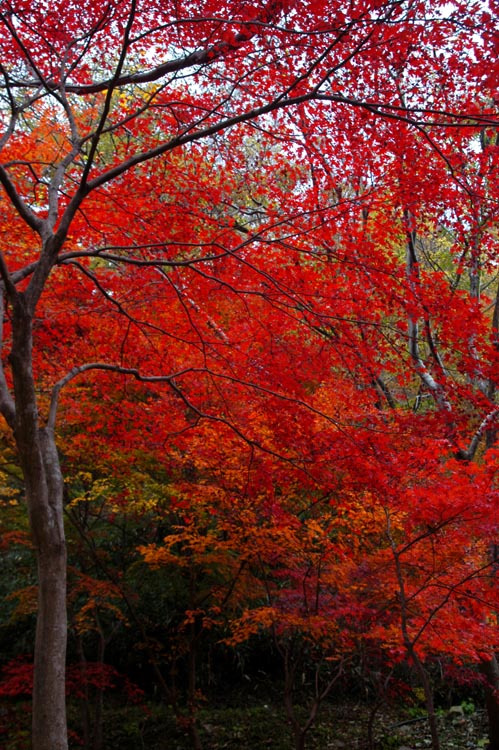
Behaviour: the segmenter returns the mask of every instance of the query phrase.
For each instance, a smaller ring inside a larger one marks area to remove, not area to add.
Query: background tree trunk
[[[485,695],[485,701],[488,719],[489,750],[499,750],[499,702],[498,698],[499,692],[499,664],[495,653],[490,660],[481,662],[480,668],[485,677],[484,685]]]

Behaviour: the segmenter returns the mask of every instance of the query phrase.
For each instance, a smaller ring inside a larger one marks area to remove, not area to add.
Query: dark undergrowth
[[[306,747],[310,750],[385,750],[430,748],[431,743],[425,714],[416,715],[414,708],[383,709],[377,712],[372,723],[372,709],[366,705],[350,703],[331,703],[323,706],[317,722],[308,733]],[[292,750],[294,744],[291,729],[279,704],[266,703],[202,709],[198,712],[197,727],[203,750]],[[106,712],[103,750],[192,750],[193,744],[186,727],[179,726],[171,712],[159,704],[142,707],[129,707]],[[438,720],[442,750],[473,750],[487,747],[485,714],[466,703],[447,711],[440,711]]]
[[[307,735],[307,750],[416,750],[432,747],[425,714],[413,707],[400,706],[380,709],[372,719],[372,706],[349,702],[324,704],[316,723]],[[274,702],[257,702],[253,699],[244,704],[202,709],[198,711],[197,726],[203,750],[293,750],[294,744],[291,730],[281,706]],[[176,721],[171,710],[158,703],[112,707],[107,700],[104,709],[102,750],[193,750],[193,742],[185,722]],[[440,710],[438,716],[441,750],[477,750],[487,746],[485,717],[483,711],[474,707],[472,703],[465,702],[449,710]],[[26,703],[0,706],[3,730],[0,740],[1,750],[29,750],[29,707]],[[70,745],[71,750],[93,750],[92,740],[85,746],[80,726],[80,707],[72,703],[68,709],[72,727]]]

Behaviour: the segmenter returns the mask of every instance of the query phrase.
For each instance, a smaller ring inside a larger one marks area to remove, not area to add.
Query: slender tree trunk
[[[496,656],[494,654],[490,660],[481,662],[480,668],[485,677],[485,701],[488,719],[489,750],[499,750],[499,701],[498,697],[499,693],[499,664]]]
[[[418,673],[421,679],[425,698],[425,702],[428,715],[428,722],[430,730],[432,745],[432,750],[440,750],[440,741],[434,704],[433,689],[427,672],[423,664],[412,647],[411,648],[411,655]]]
[[[39,585],[37,622],[35,646],[32,727],[33,733],[32,750],[67,750],[67,737],[65,699],[65,675],[67,624],[66,617],[66,552],[64,540],[56,537],[59,535],[49,533],[43,548],[37,550],[38,562],[38,581]]]
[[[193,750],[202,750],[202,744],[197,725],[197,704],[196,697],[197,675],[197,640],[196,623],[194,622],[189,625],[189,641],[188,664],[188,708],[189,734],[191,741]]]
[[[292,730],[295,750],[305,750],[307,732],[311,725],[312,721],[304,727],[302,727],[296,715],[293,698],[295,683],[295,678],[297,665],[293,660],[293,646],[291,644],[282,646],[279,650],[283,659],[284,673],[284,703],[288,719]]]
[[[103,743],[103,719],[104,697],[104,689],[101,687],[96,688],[94,720],[93,739],[92,750],[101,750]],[[98,662],[100,667],[103,668],[105,661],[105,653],[107,643],[98,613],[96,613],[96,619],[99,635]]]
[[[12,329],[13,337],[10,359],[12,370],[15,398],[15,415],[14,434],[24,478],[31,533],[36,553],[38,573],[38,605],[34,660],[33,710],[32,719],[32,750],[67,750],[67,738],[65,692],[65,672],[67,629],[66,594],[66,548],[63,518],[63,481],[52,427],[40,428],[39,423],[32,362],[32,314],[24,303],[22,296],[18,296],[13,305]]]
[[[76,637],[77,648],[80,661],[80,675],[81,685],[84,690],[84,696],[81,700],[81,717],[83,737],[83,746],[84,750],[90,750],[91,746],[90,742],[91,730],[90,731],[91,723],[90,700],[88,685],[88,677],[86,656],[84,650],[82,636],[77,634]]]
[[[391,546],[394,559],[396,574],[399,587],[399,592],[401,627],[403,642],[410,660],[414,665],[416,670],[420,677],[424,692],[432,744],[432,750],[440,750],[440,743],[434,705],[433,692],[432,686],[426,670],[423,663],[420,659],[415,648],[415,643],[411,637],[409,632],[408,621],[408,610],[404,576],[401,560],[401,553],[397,550],[397,546],[393,538],[391,531],[391,521],[389,513],[385,508],[387,525],[386,534]]]
[[[366,742],[368,750],[374,750],[375,746],[374,732],[374,728],[376,716],[385,701],[384,697],[376,700],[370,709],[368,717],[366,733]]]
[[[306,742],[306,732],[299,729],[294,731],[295,746],[295,750],[305,750]]]

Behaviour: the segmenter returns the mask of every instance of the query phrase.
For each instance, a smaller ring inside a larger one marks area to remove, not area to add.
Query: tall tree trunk
[[[440,750],[440,741],[434,704],[433,689],[427,672],[423,664],[419,658],[415,650],[411,646],[411,655],[417,671],[421,679],[425,698],[425,702],[428,715],[428,722],[430,730],[432,746],[432,750]]]
[[[32,750],[67,750],[67,737],[65,699],[65,674],[67,627],[66,612],[66,551],[64,538],[59,535],[57,529],[45,528],[44,533],[44,543],[37,548],[38,568],[38,609],[35,647],[32,726],[33,733]]]
[[[485,691],[485,701],[488,719],[489,750],[499,750],[499,701],[498,697],[499,693],[499,664],[496,655],[493,655],[491,659],[482,661],[480,665],[481,672],[485,677],[484,689]]]
[[[10,359],[12,369],[16,408],[15,413],[14,435],[24,477],[31,532],[36,553],[38,572],[38,607],[35,645],[32,728],[32,750],[67,750],[67,738],[65,692],[65,674],[67,627],[66,596],[66,548],[63,518],[63,483],[52,425],[40,428],[32,364],[32,316],[20,295],[13,305],[12,329],[13,337]]]

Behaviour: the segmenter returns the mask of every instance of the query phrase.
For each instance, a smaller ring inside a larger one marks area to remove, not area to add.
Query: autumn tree
[[[92,370],[103,370],[169,389],[176,418],[232,421],[224,386],[236,384],[292,394],[285,379],[276,381],[258,367],[257,351],[243,357],[225,330],[214,300],[237,297],[241,317],[252,318],[252,295],[298,322],[324,329],[331,312],[317,319],[324,288],[317,268],[307,260],[319,248],[324,258],[351,229],[349,207],[369,196],[370,180],[378,181],[386,158],[384,148],[360,158],[366,143],[384,142],[385,134],[413,152],[439,150],[439,134],[449,128],[486,128],[496,123],[493,106],[477,94],[486,78],[491,86],[492,16],[474,6],[418,2],[357,2],[347,10],[338,4],[281,2],[177,4],[171,7],[160,2],[46,3],[9,0],[1,10],[2,226],[1,250],[3,368],[0,375],[0,409],[14,437],[23,474],[32,536],[37,555],[39,590],[33,702],[33,747],[38,750],[67,748],[64,705],[66,558],[63,516],[63,483],[56,441],[57,406],[62,387]],[[50,277],[64,278],[68,289],[83,283],[92,287],[83,310],[71,303],[54,318],[57,301],[50,297]],[[249,132],[280,148],[253,172],[236,156]],[[43,347],[66,349],[64,314],[77,321],[65,366],[42,374]],[[308,176],[293,166],[302,154],[313,152],[321,164]],[[334,315],[355,317],[359,311],[345,298]],[[77,318],[81,315],[88,338],[80,350]],[[399,72],[403,69],[408,91],[401,101]],[[338,278],[326,291],[330,300],[342,287]],[[346,171],[350,172],[350,189],[339,189]],[[105,335],[99,337],[101,319],[106,319]],[[45,318],[43,336],[38,333],[39,320]],[[198,398],[200,380],[204,383],[202,403]],[[177,343],[170,357],[168,341]]]

